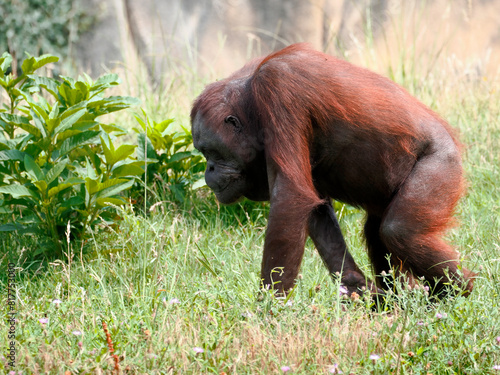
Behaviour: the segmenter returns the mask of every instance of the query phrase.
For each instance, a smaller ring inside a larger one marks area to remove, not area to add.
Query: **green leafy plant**
[[[140,127],[134,129],[138,134],[138,141],[137,158],[144,164],[147,160],[147,181],[152,183],[155,190],[160,192],[163,199],[173,199],[179,202],[183,202],[191,188],[195,189],[205,185],[203,174],[206,166],[206,162],[201,153],[192,148],[192,136],[189,130],[181,126],[181,131],[173,131],[174,119],[169,119],[159,122],[154,121],[143,110],[143,117],[137,115],[136,119]],[[138,186],[134,190],[138,196],[143,193],[143,189]]]
[[[84,238],[90,229],[103,222],[113,223],[117,216],[114,206],[124,205],[126,201],[120,194],[134,184],[135,176],[143,175],[142,162],[131,157],[136,146],[125,144],[116,147],[116,139],[125,134],[126,130],[116,125],[99,122],[101,116],[139,104],[138,99],[125,96],[105,96],[104,91],[120,83],[116,74],[107,74],[94,81],[86,75],[77,79],[62,76],[58,79],[37,75],[37,71],[48,64],[58,61],[57,56],[47,55],[26,58],[22,64],[22,73],[17,76],[9,72],[13,57],[5,52],[0,59],[0,85],[8,98],[0,110],[0,212],[6,215],[0,228],[1,232],[35,233],[49,240],[39,246],[38,252],[43,252],[50,248],[62,253],[61,239],[69,224],[73,236]]]
[[[72,54],[72,45],[77,42],[80,34],[91,26],[95,21],[97,11],[79,1],[73,0],[25,0],[0,1],[0,51],[8,51],[13,57],[12,66],[13,70],[18,73],[25,50],[33,55],[39,55],[50,52],[66,57]]]

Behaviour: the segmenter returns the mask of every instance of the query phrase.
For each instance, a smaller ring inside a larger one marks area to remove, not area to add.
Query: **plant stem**
[[[58,237],[56,225],[53,219],[51,214],[50,216],[50,206],[45,210],[47,222],[50,232],[56,247],[58,254],[63,254],[63,252],[61,244]]]

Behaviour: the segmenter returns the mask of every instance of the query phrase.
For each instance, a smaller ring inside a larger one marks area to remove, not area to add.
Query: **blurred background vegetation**
[[[455,59],[463,65],[455,67],[470,74],[484,74],[488,69],[496,71],[500,53],[499,0],[410,0],[295,0],[281,1],[259,0],[61,0],[1,0],[0,5],[0,50],[9,52],[17,61],[22,60],[25,51],[33,55],[47,53],[58,54],[67,64],[70,56],[76,69],[83,69],[94,77],[109,69],[126,66],[129,70],[145,69],[153,83],[161,81],[164,74],[183,67],[223,77],[252,57],[265,54],[294,42],[307,41],[318,49],[360,62],[367,58],[366,48],[374,48],[385,51],[385,58],[393,63],[401,58],[401,52],[406,50],[406,58],[413,56],[446,63],[448,59]]]
[[[0,51],[10,53],[14,59],[12,66],[16,72],[21,62],[26,57],[25,52],[33,56],[49,53],[59,55],[66,63],[72,54],[72,49],[78,41],[80,34],[86,32],[97,20],[88,12],[84,11],[80,1],[70,0],[1,0],[0,8]]]

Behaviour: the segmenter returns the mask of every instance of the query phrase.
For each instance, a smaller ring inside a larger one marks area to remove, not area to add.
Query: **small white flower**
[[[329,373],[336,374],[343,374],[343,372],[338,368],[338,364],[336,363],[335,362],[333,366],[329,368]]]
[[[348,290],[345,286],[341,285],[339,287],[339,295],[342,295],[340,296],[348,294]]]
[[[250,318],[252,317],[252,313],[247,311],[245,312],[244,312],[240,315],[245,318]]]
[[[380,359],[380,356],[376,354],[371,354],[369,357],[369,359],[375,361]]]
[[[195,347],[194,346],[193,351],[198,354],[200,353],[203,353],[204,351],[204,349],[199,347]]]

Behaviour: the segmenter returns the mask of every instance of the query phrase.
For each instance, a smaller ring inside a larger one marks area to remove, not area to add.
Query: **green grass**
[[[169,202],[161,202],[145,219],[128,208],[122,212],[124,220],[121,226],[96,235],[85,251],[74,242],[67,245],[67,258],[43,264],[26,262],[25,254],[36,248],[36,240],[29,238],[3,238],[0,242],[0,261],[3,268],[0,274],[0,342],[4,343],[0,352],[0,371],[7,371],[6,360],[7,300],[5,268],[8,261],[16,263],[16,370],[23,374],[112,373],[113,363],[101,322],[106,321],[122,374],[280,374],[282,366],[289,366],[294,374],[327,374],[336,363],[343,374],[494,374],[493,365],[500,365],[500,190],[500,93],[494,90],[496,82],[489,80],[470,82],[448,79],[444,73],[438,78],[405,82],[415,95],[434,108],[459,129],[464,145],[464,163],[469,183],[468,193],[461,202],[457,214],[459,224],[448,236],[462,254],[465,266],[479,272],[472,295],[430,304],[422,288],[410,290],[403,287],[397,298],[392,298],[386,311],[374,312],[365,301],[350,302],[342,300],[314,248],[309,240],[296,289],[289,300],[260,296],[258,289],[262,249],[268,206],[245,201],[232,207],[219,207],[211,193],[201,192],[181,207]],[[361,236],[364,214],[349,208],[341,217],[341,226],[354,257],[366,273],[371,273]],[[155,93],[149,91],[149,110],[155,118],[173,116],[161,112]],[[186,121],[185,107],[171,109],[181,120]],[[377,360],[369,359],[372,353],[381,357]],[[43,325],[39,319],[47,317],[49,322]],[[204,349],[198,354],[194,348]]]

